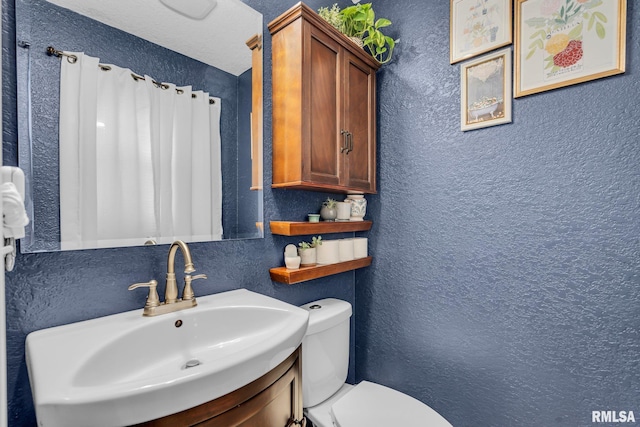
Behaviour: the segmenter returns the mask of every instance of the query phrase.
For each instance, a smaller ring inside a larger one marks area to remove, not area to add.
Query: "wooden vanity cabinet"
[[[137,425],[148,427],[201,426],[214,427],[279,427],[296,426],[290,421],[303,419],[302,395],[301,346],[287,358],[287,359],[271,371],[253,382],[237,390],[219,398],[179,413]]]
[[[290,188],[322,191],[376,193],[376,72],[380,64],[367,53],[321,18],[305,4],[299,3],[269,24],[272,40],[273,134],[273,188]]]

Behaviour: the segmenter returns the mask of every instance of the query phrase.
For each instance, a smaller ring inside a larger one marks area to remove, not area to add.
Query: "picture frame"
[[[512,121],[511,107],[512,101],[512,49],[508,47],[461,64],[461,130],[465,131],[508,123]]]
[[[450,63],[453,64],[510,44],[512,43],[512,0],[450,0]]]
[[[627,0],[516,0],[515,12],[514,75],[514,97],[520,97],[622,73],[625,71],[626,44],[626,20]]]

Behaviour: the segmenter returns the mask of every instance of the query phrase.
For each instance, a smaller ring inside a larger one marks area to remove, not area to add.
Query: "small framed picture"
[[[515,97],[519,97],[588,81],[625,72],[626,12],[627,0],[516,0],[515,19],[515,42],[514,46],[515,66]]]
[[[512,81],[511,74],[511,48],[509,47],[461,64],[461,130],[465,131],[507,123],[511,122]]]
[[[450,64],[452,64],[487,52],[512,43],[512,0],[450,0]]]

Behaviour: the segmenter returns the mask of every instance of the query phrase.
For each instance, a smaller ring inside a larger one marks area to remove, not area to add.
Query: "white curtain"
[[[140,245],[151,239],[159,243],[169,243],[176,239],[191,241],[218,240],[222,238],[222,184],[220,157],[220,122],[221,102],[219,98],[211,98],[208,93],[164,83],[161,88],[149,75],[143,79],[133,79],[131,70],[112,65],[101,66],[98,59],[79,53],[71,53],[78,58],[74,64],[62,58],[60,94],[60,191],[61,249],[72,249]]]

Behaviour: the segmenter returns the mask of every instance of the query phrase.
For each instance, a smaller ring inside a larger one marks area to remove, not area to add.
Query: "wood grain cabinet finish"
[[[330,25],[305,4],[299,3],[268,25],[272,36],[273,133],[273,188],[289,188],[335,192],[353,192],[376,193],[376,72],[380,64],[354,43]]]
[[[291,420],[303,420],[302,395],[301,346],[296,351],[283,362],[267,374],[251,383],[233,392],[214,400],[176,414],[140,424],[136,426],[155,427],[199,426],[216,427],[286,427],[292,425]]]

